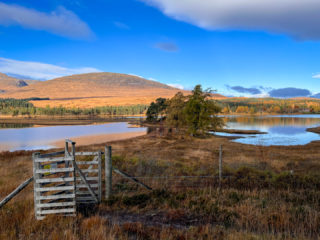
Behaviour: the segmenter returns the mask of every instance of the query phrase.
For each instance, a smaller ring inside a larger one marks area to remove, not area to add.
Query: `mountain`
[[[121,105],[148,104],[159,97],[170,98],[180,91],[184,92],[185,95],[190,93],[155,81],[149,80],[136,76],[125,74],[102,72],[96,73],[80,74],[57,78],[53,80],[29,82],[32,80],[25,80],[19,84],[15,78],[15,87],[11,88],[0,94],[0,98],[17,98],[21,99],[26,98],[48,98],[51,100],[33,101],[34,106],[44,107],[48,105],[53,106],[77,107],[86,108],[107,105]],[[215,93],[212,97],[219,98],[223,98],[223,96]],[[12,83],[14,78],[13,78],[8,77]],[[22,87],[23,83],[28,84]]]
[[[0,74],[0,88],[1,92],[6,92],[12,90],[16,90],[22,87],[28,86],[28,82],[27,84],[24,80],[22,80],[8,76],[8,75],[1,73]]]
[[[120,105],[147,104],[159,97],[163,97],[167,98],[171,97],[180,90],[158,82],[149,80],[139,77],[125,74],[111,73],[91,73],[87,74],[81,74],[68,76],[46,81],[38,81],[32,84],[28,80],[24,80],[23,83],[19,80],[2,74],[4,80],[0,79],[0,89],[6,90],[0,94],[0,98],[31,98],[35,97],[42,98],[50,98],[50,100],[37,101],[33,101],[34,105],[42,107],[48,105],[53,106],[80,107],[90,107],[108,105]],[[7,85],[11,87],[2,88],[1,87]],[[21,87],[25,82],[26,86]]]

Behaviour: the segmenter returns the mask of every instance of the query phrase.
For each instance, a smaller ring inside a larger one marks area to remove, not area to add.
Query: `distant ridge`
[[[45,107],[46,105],[55,106],[75,107],[88,108],[97,106],[114,105],[124,105],[147,104],[159,97],[170,98],[180,90],[158,82],[149,80],[136,76],[126,74],[112,73],[104,72],[106,73],[96,73],[80,74],[62,77],[46,81],[38,81],[23,87],[17,87],[16,84],[24,85],[29,83],[26,79],[24,83],[19,80],[2,74],[1,76],[6,80],[4,85],[9,85],[13,87],[2,88],[0,84],[0,90],[6,90],[0,94],[0,98],[17,98],[21,99],[32,98],[49,98],[50,100],[32,102],[37,106]]]
[[[18,88],[28,86],[28,82],[27,84],[24,80],[22,80],[14,78],[2,73],[0,73],[0,90],[2,90],[2,92],[10,91],[11,90],[16,90]]]
[[[169,86],[155,81],[145,79],[141,77],[136,76],[127,74],[116,73],[104,72],[100,72],[98,73],[77,74],[46,81],[47,82],[64,82],[73,81],[79,83],[87,83],[107,86],[118,87],[125,87],[132,86],[130,87],[148,88],[152,87],[153,88],[162,88],[171,90],[175,88]]]
[[[44,107],[48,105],[51,106],[77,107],[86,108],[109,105],[124,105],[149,104],[157,98],[161,97],[166,98],[170,98],[180,91],[187,95],[191,92],[179,89],[154,81],[145,79],[141,77],[126,74],[105,72],[96,73],[78,74],[45,81],[19,80],[5,75],[15,87],[4,89],[6,91],[0,94],[0,98],[16,98],[20,99],[39,98],[48,98],[51,100],[33,101],[36,106]],[[213,94],[212,98],[226,98],[219,94]]]

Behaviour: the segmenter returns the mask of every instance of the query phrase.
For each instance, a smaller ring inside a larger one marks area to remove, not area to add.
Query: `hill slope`
[[[11,77],[5,74],[1,73],[0,74],[0,92],[5,92],[10,91],[17,90],[22,87],[28,86],[29,85],[26,81]],[[28,82],[31,83],[31,81]]]
[[[143,104],[147,104],[159,97],[163,97],[167,98],[171,97],[180,90],[161,83],[126,74],[110,73],[90,73],[88,74],[81,74],[58,78],[51,80],[36,83],[20,88],[17,87],[9,89],[5,93],[1,93],[0,97],[3,98],[9,97],[14,98],[30,98],[34,97],[47,98],[51,99],[47,101],[38,101],[32,102],[37,106],[44,106],[48,105],[53,106],[57,106],[62,105],[68,107],[90,107],[106,105],[122,105]]]

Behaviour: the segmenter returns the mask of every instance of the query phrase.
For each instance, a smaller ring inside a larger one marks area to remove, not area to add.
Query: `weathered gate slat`
[[[50,183],[65,182],[70,182],[74,180],[74,178],[72,177],[69,177],[65,178],[53,178],[41,179],[37,179],[36,182],[39,183]]]
[[[84,173],[97,173],[100,171],[97,169],[82,169],[80,170]]]
[[[74,188],[74,186],[72,185],[70,186],[64,186],[58,187],[54,186],[56,187],[52,187],[36,188],[35,190],[38,192],[56,191],[69,190],[73,190]]]
[[[53,169],[38,169],[37,168],[36,173],[42,174],[43,173],[60,173],[67,172],[71,172],[75,169],[71,168],[55,168]]]
[[[83,184],[77,184],[76,187],[78,189],[83,188],[87,188],[87,185]],[[98,188],[98,184],[90,184],[90,187],[93,188]]]
[[[86,177],[87,181],[99,181],[99,178],[97,177]],[[77,182],[78,181],[81,181],[81,178],[80,177],[76,177]]]
[[[77,195],[90,195],[89,191],[77,191]],[[98,195],[98,190],[93,192],[96,193],[94,194]]]
[[[74,206],[76,205],[75,201],[71,201],[73,202],[66,202],[50,203],[44,203],[38,204],[38,207],[41,208],[58,207],[70,206]]]
[[[43,200],[58,199],[66,199],[71,198],[71,199],[75,198],[75,194],[62,194],[60,195],[55,195],[41,196],[37,196],[36,199],[39,200]]]
[[[76,156],[90,156],[94,155],[98,156],[99,154],[99,152],[78,152],[77,151]]]
[[[74,159],[72,158],[61,157],[57,158],[38,158],[34,161],[39,163],[52,162],[60,162],[71,161]]]
[[[77,161],[77,164],[80,165],[87,165],[98,164],[98,161]]]

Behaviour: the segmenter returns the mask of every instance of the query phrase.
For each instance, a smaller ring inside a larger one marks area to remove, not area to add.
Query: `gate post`
[[[112,192],[112,147],[110,146],[106,146],[105,149],[105,198],[107,199],[111,196]]]
[[[36,172],[37,169],[39,169],[40,164],[35,161],[39,156],[41,154],[38,152],[32,154],[33,166],[34,191],[34,209],[35,217],[38,221],[38,204],[40,204],[39,195],[40,195],[36,190],[40,185],[37,181],[39,177],[39,174],[37,173]]]

